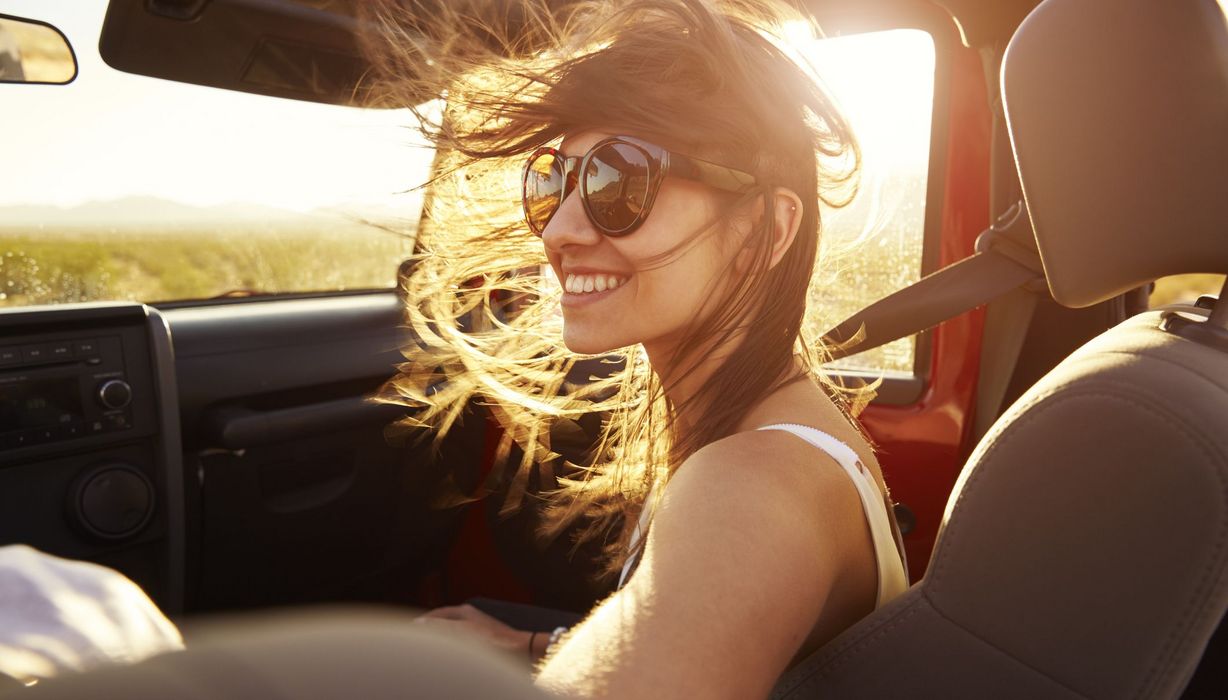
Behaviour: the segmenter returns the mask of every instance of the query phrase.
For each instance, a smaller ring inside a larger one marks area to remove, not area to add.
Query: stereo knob
[[[78,527],[82,533],[95,540],[116,541],[134,537],[142,531],[152,518],[155,502],[155,490],[149,478],[135,466],[119,463],[111,463],[97,466],[81,474],[68,489],[68,513],[70,521]]]
[[[106,409],[121,409],[130,403],[132,397],[131,386],[126,382],[117,378],[103,382],[98,389],[98,400]]]

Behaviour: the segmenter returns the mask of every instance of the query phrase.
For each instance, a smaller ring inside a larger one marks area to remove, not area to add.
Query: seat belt
[[[977,237],[976,254],[939,270],[867,307],[827,332],[822,338],[834,360],[847,357],[929,329],[944,321],[981,306],[1010,292],[1028,287],[1027,295],[1034,305],[1035,293],[1031,290],[1043,283],[1044,277],[1039,257],[1031,243],[1031,226],[1022,201],[1018,201]],[[1010,355],[1012,368],[1023,338],[1023,331],[1018,331],[1018,338],[1009,338],[1014,348],[1000,348],[994,354],[1003,358]],[[999,402],[1009,380],[1009,375],[1000,387],[992,386]]]
[[[979,368],[971,443],[976,444],[997,418],[1011,380],[1038,301],[1039,293],[1026,284],[996,299],[987,307]]]

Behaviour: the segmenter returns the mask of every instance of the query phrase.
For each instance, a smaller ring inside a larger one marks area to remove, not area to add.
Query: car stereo
[[[132,427],[133,390],[126,377],[120,336],[84,336],[64,338],[51,343],[0,346],[0,451],[76,439]]]

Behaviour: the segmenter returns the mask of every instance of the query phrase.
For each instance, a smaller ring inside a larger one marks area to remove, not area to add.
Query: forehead
[[[610,136],[619,135],[612,131],[601,129],[591,129],[583,131],[570,133],[563,138],[559,149],[565,156],[584,155],[589,149],[599,141]]]

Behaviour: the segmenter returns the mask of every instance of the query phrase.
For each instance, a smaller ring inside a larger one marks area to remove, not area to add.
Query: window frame
[[[916,29],[926,32],[934,44],[934,81],[926,188],[920,279],[936,271],[940,265],[944,208],[947,186],[950,103],[950,77],[953,51],[960,33],[952,18],[940,12],[936,5],[931,11],[918,6],[908,6],[897,16],[887,16],[866,8],[815,12],[814,16],[829,38],[900,29]],[[874,370],[830,369],[830,376],[851,385],[882,377],[872,404],[895,406],[912,405],[921,399],[933,377],[933,328],[915,335],[912,375],[884,374]]]

